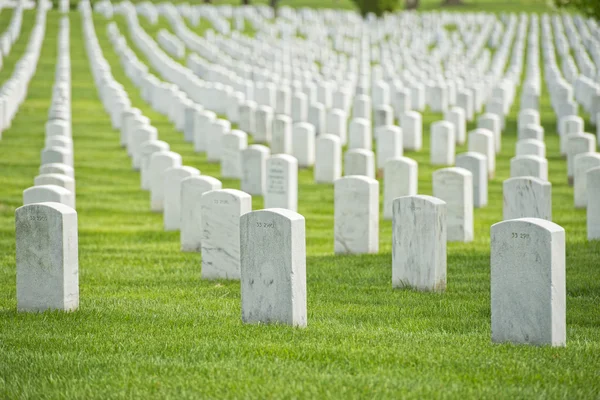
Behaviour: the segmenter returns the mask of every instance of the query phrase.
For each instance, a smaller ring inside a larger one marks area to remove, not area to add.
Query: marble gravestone
[[[517,177],[508,179],[503,182],[503,219],[506,220],[522,218],[537,218],[552,221],[552,196],[551,198],[552,187],[551,183],[531,176],[526,177]]]
[[[444,201],[447,205],[447,237],[448,241],[471,242],[474,236],[473,204],[473,177],[470,171],[463,168],[452,167],[438,170],[433,173],[433,179],[432,184],[434,196]]]
[[[283,208],[296,212],[298,203],[298,163],[295,157],[285,154],[280,154],[269,157],[266,162],[266,187],[264,197],[264,208]]]
[[[238,130],[231,130],[230,132],[222,136],[221,155],[220,161],[221,167],[221,177],[226,178],[240,179],[242,176],[242,151],[247,148],[247,135],[245,132]]]
[[[450,165],[454,164],[455,156],[455,138],[454,125],[447,121],[439,121],[431,124],[430,155],[430,160],[432,165]]]
[[[291,154],[292,150],[292,118],[286,115],[277,115],[273,121],[272,138],[271,149],[273,154]]]
[[[164,209],[163,213],[164,229],[166,231],[170,231],[179,230],[181,225],[181,185],[183,180],[191,176],[200,175],[200,171],[195,168],[187,166],[170,167],[164,171],[163,176],[164,181],[163,185],[164,189]]]
[[[381,126],[376,129],[377,147],[377,168],[380,169],[384,167],[385,162],[389,159],[399,158],[403,156],[403,146],[402,131],[399,127],[392,125],[387,125],[385,126]]]
[[[487,159],[483,154],[475,152],[465,152],[467,153],[462,153],[456,156],[456,166],[470,171],[473,177],[473,204],[474,208],[481,208],[487,206],[488,202],[488,186],[487,163]]]
[[[473,131],[468,134],[468,146],[469,152],[476,152],[486,156],[488,178],[491,179],[495,176],[495,158],[494,141],[492,132],[488,130],[479,128]]]
[[[363,118],[356,118],[351,121],[349,125],[348,142],[348,149],[361,149],[372,150],[372,145],[371,121]]]
[[[546,147],[544,142],[538,140],[532,139],[525,139],[517,141],[516,146],[516,156],[531,155],[538,156],[544,158],[546,157]]]
[[[565,232],[563,228],[550,221],[534,218],[509,219],[491,226],[491,320],[492,342],[497,343],[505,343],[560,346],[566,346],[566,298],[565,265]]]
[[[252,211],[252,199],[250,195],[241,191],[233,189],[214,190],[204,193],[201,198],[201,227],[202,279],[240,279],[240,217]]]
[[[304,168],[313,166],[315,161],[315,147],[316,135],[314,127],[308,123],[298,123],[293,126],[292,143],[292,155],[297,161],[299,167]]]
[[[446,203],[438,198],[422,195],[412,195],[396,198],[393,203],[392,242],[392,287],[397,288],[410,287],[418,290],[431,291],[443,291],[446,287],[447,245],[446,216]]]
[[[587,133],[581,134],[571,134],[567,136],[566,143],[567,165],[568,181],[569,185],[573,185],[574,181],[574,161],[576,156],[581,153],[594,152],[596,147],[596,139],[594,135]]]
[[[68,165],[57,163],[52,163],[48,164],[40,165],[39,173],[40,175],[47,174],[52,174],[56,173],[65,175],[71,178],[74,178],[74,169]]]
[[[16,277],[17,311],[38,312],[48,310],[58,310],[69,311],[76,310],[79,305],[78,252],[78,238],[77,215],[75,210],[63,204],[52,202],[29,204],[18,208],[15,213],[16,235]]]
[[[588,202],[587,195],[587,173],[591,168],[600,167],[600,153],[592,152],[588,153],[581,153],[575,156],[574,163],[574,202],[576,208],[585,208]],[[600,203],[600,197],[595,199]]]
[[[164,172],[171,167],[180,167],[182,164],[182,157],[177,153],[169,151],[160,151],[152,154],[149,165],[150,183],[150,192],[151,210],[155,212],[162,212],[164,208]]]
[[[150,169],[150,161],[152,154],[162,151],[169,151],[170,147],[168,143],[158,140],[145,142],[140,148],[141,159],[140,164],[140,178],[141,188],[144,190],[150,190],[150,181],[151,183],[149,167]]]
[[[522,156],[513,157],[510,161],[510,177],[531,176],[544,180],[548,180],[548,163],[546,159],[538,156],[530,155],[526,155]]]
[[[466,119],[465,112],[462,108],[458,107],[453,107],[444,112],[444,120],[450,122],[454,127],[456,145],[463,145],[466,140]]]
[[[196,175],[185,178],[181,182],[181,223],[180,232],[181,250],[185,252],[201,252],[202,229],[201,216],[202,207],[201,198],[203,194],[212,190],[217,190],[222,189],[222,182],[213,177]]]
[[[346,152],[344,158],[344,176],[356,175],[360,175],[375,179],[375,158],[373,153],[371,150],[363,149],[351,149]]]
[[[500,118],[495,114],[486,113],[481,115],[478,120],[477,128],[481,128],[489,130],[493,134],[495,146],[495,153],[498,154],[501,150],[501,125]]]
[[[262,196],[265,194],[266,184],[266,163],[270,153],[270,149],[263,145],[251,145],[242,151],[242,169],[241,190],[253,196]]]
[[[51,185],[37,185],[29,188],[23,191],[23,204],[26,205],[34,203],[38,203],[53,202],[63,204],[74,209],[75,204],[74,195],[71,191],[61,186],[49,184]]]
[[[396,198],[404,196],[412,196],[417,194],[418,182],[418,165],[415,160],[405,157],[400,157],[387,160],[383,168],[384,190],[384,202],[383,217],[388,220],[391,220],[393,215],[393,203]]]
[[[342,168],[341,157],[342,147],[340,138],[336,135],[324,134],[318,137],[316,141],[316,154],[314,170],[314,178],[316,183],[332,183],[337,179],[341,177],[341,172]]]
[[[354,254],[377,253],[379,246],[379,184],[377,180],[364,176],[353,175],[340,178],[334,182],[334,250],[336,254]]]
[[[63,187],[73,193],[75,199],[76,192],[75,189],[75,180],[68,176],[61,174],[52,173],[50,174],[45,174],[39,175],[34,178],[34,185],[55,185]]]
[[[587,216],[587,236],[588,240],[600,240],[600,201],[597,199],[600,199],[600,167],[596,167],[586,171],[587,208],[586,212]]]
[[[251,212],[243,215],[240,222],[241,288],[242,318],[244,323],[278,323],[302,327],[307,326],[306,259],[305,222],[304,217],[290,210],[276,208]]]
[[[422,147],[422,117],[420,113],[416,111],[407,111],[400,116],[400,121],[402,129],[403,150],[414,151],[420,151]]]

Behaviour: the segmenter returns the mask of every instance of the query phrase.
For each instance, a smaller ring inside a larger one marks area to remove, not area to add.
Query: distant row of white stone
[[[10,128],[12,121],[18,110],[20,105],[26,97],[29,83],[32,77],[35,72],[40,53],[46,26],[46,14],[48,9],[51,8],[51,2],[47,0],[41,0],[38,5],[38,9],[34,26],[31,32],[29,41],[24,54],[14,66],[14,70],[10,78],[4,83],[0,89],[0,139],[4,130]],[[21,30],[22,10],[18,7],[7,30],[0,40],[3,54],[5,50],[10,51],[10,48],[19,35]]]
[[[2,69],[3,63],[3,58],[5,58],[9,55],[13,45],[19,37],[21,33],[22,22],[23,16],[23,6],[17,6],[14,10],[10,21],[6,29],[0,36],[0,70]]]

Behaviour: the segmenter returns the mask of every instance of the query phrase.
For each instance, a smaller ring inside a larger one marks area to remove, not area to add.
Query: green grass
[[[391,222],[381,220],[379,255],[333,256],[333,186],[314,184],[310,169],[299,172],[299,212],[306,217],[307,243],[308,328],[302,330],[283,326],[248,326],[241,323],[239,282],[211,282],[200,280],[200,255],[179,252],[179,234],[162,230],[162,215],[149,212],[149,194],[139,189],[139,174],[131,169],[131,164],[99,101],[84,48],[79,14],[71,13],[72,100],[79,227],[80,309],[72,313],[16,314],[14,210],[22,204],[22,191],[31,185],[38,170],[55,67],[58,13],[49,13],[48,26],[38,70],[30,84],[29,96],[0,142],[0,298],[0,398],[379,398],[465,397],[476,398],[598,398],[600,394],[600,281],[598,277],[600,242],[586,241],[585,211],[573,208],[573,191],[566,183],[566,163],[559,155],[555,123],[546,91],[541,106],[553,192],[553,220],[565,228],[567,240],[567,348],[492,345],[490,339],[489,226],[502,218],[502,181],[509,177],[509,160],[514,155],[517,102],[508,118],[495,178],[490,183],[490,206],[475,210],[475,241],[467,244],[448,244],[448,289],[443,295],[391,289]],[[141,108],[159,130],[159,136],[183,156],[184,164],[199,168],[205,174],[219,178],[219,167],[195,152],[166,119],[150,109],[126,77],[106,36],[106,20],[95,15],[96,31],[115,78],[126,87],[135,106]],[[422,152],[406,154],[419,162],[419,193],[431,194],[428,128],[440,115],[424,113],[425,148]],[[0,73],[2,83],[25,47],[35,14],[26,11],[22,35]],[[238,181],[223,179],[224,187],[239,188]],[[254,210],[262,207],[262,198],[253,197]],[[121,32],[127,35],[123,19],[117,18]],[[3,10],[0,23],[8,18]]]

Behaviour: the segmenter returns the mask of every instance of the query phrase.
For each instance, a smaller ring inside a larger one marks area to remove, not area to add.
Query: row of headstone
[[[39,58],[44,36],[46,25],[46,16],[48,9],[52,7],[50,1],[46,0],[38,3],[35,23],[30,34],[30,38],[24,53],[15,65],[13,72],[9,79],[0,88],[0,140],[3,131],[11,127],[11,124],[21,104],[26,97],[29,83],[36,69]],[[12,43],[18,37],[20,30],[21,29],[9,28],[10,32],[5,33],[1,41],[5,43]]]
[[[44,147],[41,153],[41,163],[39,174],[34,180],[34,186],[27,189],[23,192],[23,200],[24,204],[44,202],[54,202],[64,204],[75,209],[76,190],[75,189],[71,105],[71,64],[70,60],[69,23],[68,17],[60,19],[60,27],[57,40],[58,46],[55,79],[52,92],[51,104],[48,113],[48,120],[45,126],[45,136]]]
[[[69,32],[69,20],[64,16],[60,21],[55,79],[45,132],[45,147],[42,153],[40,173],[34,180],[34,185],[23,192],[23,206],[17,209],[15,215],[16,237],[16,275],[17,311],[38,312],[48,310],[74,311],[79,307],[78,225],[75,207],[75,185],[73,163],[73,146],[71,128],[71,74]]]
[[[0,70],[2,66],[2,59],[7,57],[10,53],[12,47],[19,37],[21,33],[22,24],[24,7],[20,4],[18,4],[14,7],[12,16],[10,21],[8,25],[5,29],[0,36]]]

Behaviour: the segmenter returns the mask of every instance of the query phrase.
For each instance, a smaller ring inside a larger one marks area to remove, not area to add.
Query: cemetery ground
[[[299,171],[299,213],[306,217],[308,328],[271,325],[242,325],[239,281],[212,281],[200,280],[200,254],[180,252],[179,232],[163,232],[163,214],[149,212],[149,194],[139,188],[139,179],[99,100],[84,47],[80,14],[70,12],[73,132],[79,227],[80,307],[76,312],[16,313],[14,210],[22,204],[22,194],[37,174],[54,77],[59,13],[53,9],[49,14],[42,53],[25,102],[0,142],[0,289],[0,398],[58,398],[169,397],[173,398],[420,397],[499,397],[596,398],[600,393],[600,241],[586,240],[585,210],[573,208],[573,189],[567,185],[565,160],[560,157],[556,122],[544,87],[540,112],[546,135],[554,221],[567,231],[567,347],[559,348],[491,344],[490,335],[490,225],[502,220],[502,181],[510,177],[509,164],[516,143],[516,102],[508,118],[494,180],[489,181],[489,206],[475,210],[475,240],[471,243],[448,243],[448,284],[445,294],[391,289],[391,222],[381,219],[379,255],[333,256],[333,185],[315,185],[311,168]],[[145,104],[122,68],[106,34],[107,19],[93,15],[100,44],[116,79],[126,87],[134,106],[140,108],[185,163],[219,179],[219,164],[207,164],[205,155],[197,154],[168,120]],[[424,149],[404,154],[419,162],[419,194],[431,194],[431,176],[435,168],[429,164],[429,125],[442,116],[427,111],[423,115]],[[5,81],[25,49],[35,12],[25,11],[22,34],[0,72],[0,82]],[[142,20],[142,25],[154,38],[159,28],[170,28],[163,18],[155,27]],[[0,14],[0,26],[7,26],[11,12],[5,8]],[[222,179],[223,187],[239,188],[239,180]],[[262,208],[262,197],[253,196],[253,210]],[[121,31],[128,36],[123,17],[115,17]]]

